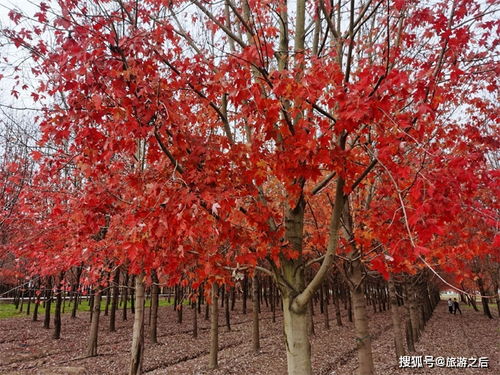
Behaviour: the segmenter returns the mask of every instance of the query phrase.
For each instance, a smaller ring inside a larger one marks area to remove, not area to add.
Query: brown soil
[[[245,374],[286,375],[286,358],[283,345],[281,315],[273,324],[270,312],[263,306],[261,317],[261,352],[253,354],[251,344],[251,310],[245,315],[239,310],[232,313],[231,331],[226,330],[222,311],[220,318],[220,340],[219,369],[212,371],[208,370],[209,322],[204,320],[203,313],[199,316],[199,336],[196,340],[191,336],[192,312],[188,307],[184,309],[183,324],[177,324],[177,313],[170,307],[161,307],[159,315],[159,344],[153,345],[146,339],[144,373],[149,375],[180,374],[202,375]],[[117,316],[117,332],[108,333],[109,318],[101,315],[98,357],[84,358],[85,349],[89,326],[89,313],[79,313],[78,319],[71,319],[67,313],[63,315],[62,339],[56,341],[51,338],[52,331],[43,329],[42,322],[33,322],[28,318],[17,318],[0,320],[0,373],[12,375],[56,374],[95,375],[127,374],[133,316],[129,315],[129,321],[121,322],[121,312]],[[500,373],[499,352],[499,330],[498,319],[490,320],[466,306],[462,307],[463,315],[454,316],[447,313],[447,306],[443,302],[435,311],[418,344],[415,356],[470,357],[489,357],[489,368],[421,368],[401,369],[394,355],[391,322],[389,312],[371,314],[370,327],[373,339],[374,360],[377,374],[389,375],[402,374],[456,375],[495,375]],[[315,334],[312,338],[313,362],[314,373],[322,375],[344,375],[355,374],[357,365],[356,343],[353,333],[353,324],[343,317],[344,326],[337,327],[334,317],[330,322],[331,330],[324,330],[324,317],[317,311],[315,317]]]

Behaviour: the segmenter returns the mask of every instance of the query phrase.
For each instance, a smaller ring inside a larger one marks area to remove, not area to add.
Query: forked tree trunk
[[[401,321],[394,283],[394,281],[391,274],[391,276],[388,282],[390,303],[391,309],[391,315],[392,319],[394,336],[395,352],[397,359],[405,354],[403,334],[402,333]]]
[[[91,326],[90,327],[90,331],[87,348],[87,356],[90,357],[97,356],[98,340],[98,334],[100,313],[101,297],[101,289],[99,285],[95,290],[94,294],[95,293],[93,301]]]
[[[210,309],[211,313],[210,316],[211,320],[210,335],[210,347],[209,368],[213,369],[217,368],[218,364],[218,286],[214,283],[211,290],[211,302]]]
[[[374,375],[374,368],[372,354],[371,339],[366,309],[366,302],[363,290],[362,266],[359,260],[357,260],[352,262],[352,274],[350,275],[350,279],[354,286],[351,291],[352,305],[358,352],[359,367],[358,368],[358,375]]]
[[[144,274],[140,274],[135,277],[135,290],[134,319],[130,364],[129,371],[129,375],[140,375],[142,372],[143,359],[144,343],[144,303],[145,297],[144,278]]]
[[[289,298],[283,297],[283,318],[288,371],[288,375],[312,375],[311,354],[311,348],[309,340],[309,317],[307,311],[307,306],[301,312],[296,312],[291,309],[291,302]]]
[[[260,349],[260,343],[259,320],[259,298],[258,282],[257,277],[254,277],[252,281],[253,303],[253,309],[252,316],[253,320],[252,331],[252,347],[254,352],[258,352]]]

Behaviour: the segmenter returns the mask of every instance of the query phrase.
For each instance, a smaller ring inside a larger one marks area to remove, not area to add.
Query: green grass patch
[[[0,319],[20,317],[26,316],[27,307],[28,305],[25,300],[22,313],[17,309],[13,303],[0,303]],[[77,312],[86,312],[90,311],[89,301],[86,299],[82,299],[78,305]],[[170,302],[164,298],[159,298],[159,306],[168,306],[173,305],[173,297]],[[69,300],[66,300],[64,310],[64,314],[71,313],[73,306]],[[43,303],[40,303],[38,311],[39,317],[45,315],[45,309]],[[101,311],[104,311],[106,306],[106,301],[105,299],[101,301]],[[55,313],[55,301],[53,300],[51,304],[51,313]],[[32,300],[30,310],[30,314],[32,316],[35,305]],[[145,303],[145,307],[150,307],[151,300],[147,299]],[[127,301],[127,308],[131,309],[131,302]],[[117,308],[123,309],[123,304]],[[186,300],[184,304],[185,306],[188,302]],[[109,309],[112,308],[110,304]]]

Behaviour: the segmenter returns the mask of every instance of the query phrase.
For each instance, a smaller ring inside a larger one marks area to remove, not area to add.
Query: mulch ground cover
[[[220,314],[219,353],[219,369],[208,371],[209,323],[201,313],[198,318],[199,332],[198,338],[192,338],[192,310],[185,307],[181,325],[177,321],[177,313],[170,307],[160,307],[158,320],[159,344],[151,344],[146,336],[145,345],[144,373],[149,375],[172,374],[205,374],[286,375],[286,365],[281,314],[273,324],[271,313],[263,309],[260,322],[261,348],[259,354],[252,351],[251,308],[247,314],[241,314],[241,309],[233,311],[231,318],[231,332],[226,329],[222,310]],[[393,349],[392,326],[389,312],[376,313],[370,312],[370,327],[373,344],[373,355],[377,374],[387,375],[406,374],[451,375],[500,375],[499,346],[499,318],[491,320],[466,306],[462,307],[463,315],[450,315],[443,301],[435,310],[411,356],[404,364],[414,366],[402,369]],[[108,332],[109,318],[101,315],[98,356],[90,358],[84,356],[89,327],[89,312],[80,313],[76,319],[71,319],[68,314],[63,314],[62,339],[52,340],[52,330],[42,329],[42,321],[34,322],[28,317],[22,317],[0,320],[0,374],[16,375],[41,374],[111,375],[127,373],[133,315],[129,314],[128,321],[121,321],[121,311],[117,316],[117,332]],[[324,317],[317,311],[314,317],[315,333],[311,336],[313,369],[316,375],[348,375],[356,373],[357,363],[356,343],[353,324],[343,315],[343,326],[337,326],[333,312],[330,312],[330,330],[324,329]],[[461,367],[465,357],[468,366],[473,364],[472,358],[487,357],[488,368]],[[148,329],[148,316],[146,311],[146,333]],[[444,364],[439,363],[438,357],[443,357]],[[437,361],[431,368],[431,358]]]

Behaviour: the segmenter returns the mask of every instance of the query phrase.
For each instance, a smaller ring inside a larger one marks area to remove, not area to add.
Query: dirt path
[[[183,323],[178,325],[176,313],[171,308],[165,307],[160,309],[159,326],[159,345],[151,345],[146,338],[144,370],[147,375],[205,374],[216,375],[229,374],[286,375],[286,359],[283,345],[281,321],[280,317],[273,323],[269,312],[262,312],[261,331],[261,350],[257,355],[251,352],[251,311],[246,315],[236,312],[232,319],[232,330],[228,332],[221,317],[219,369],[212,371],[207,370],[209,339],[208,323],[201,315],[199,320],[200,330],[198,339],[193,339],[191,335],[191,310],[185,309]],[[50,338],[52,332],[41,328],[42,322],[33,322],[26,318],[0,320],[0,374],[21,375],[46,374],[78,374],[101,375],[126,373],[131,335],[132,318],[124,322],[118,319],[118,332],[107,333],[108,317],[102,317],[99,341],[99,356],[94,358],[83,358],[88,328],[88,313],[80,313],[79,318],[73,321],[66,314],[63,319],[63,339],[55,341]],[[498,319],[490,320],[466,306],[462,307],[463,315],[449,315],[446,306],[443,302],[434,313],[417,345],[417,352],[412,356],[422,356],[422,362],[426,356],[455,358],[488,357],[490,368],[430,368],[426,367],[402,369],[393,354],[391,320],[388,312],[372,314],[370,323],[377,374],[389,375],[406,374],[452,375],[459,374],[496,375],[500,373],[498,340],[499,334]],[[332,319],[330,331],[323,330],[323,317],[316,312],[315,321],[316,334],[312,338],[313,363],[314,373],[322,375],[354,375],[357,366],[356,347],[352,324],[343,316],[344,326],[338,327]]]

